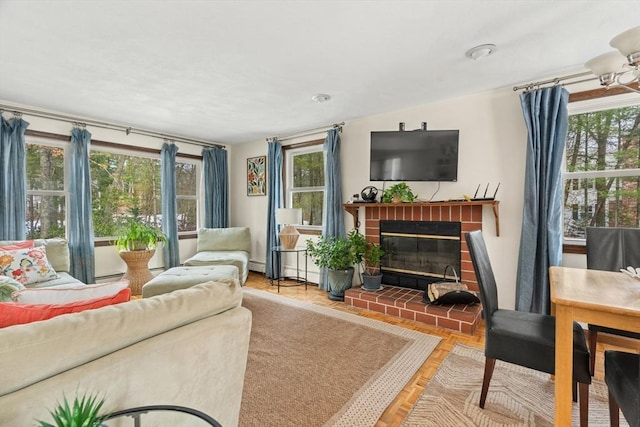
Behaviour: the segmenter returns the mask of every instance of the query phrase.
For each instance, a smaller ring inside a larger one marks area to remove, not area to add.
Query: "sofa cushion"
[[[16,363],[9,369],[4,369],[0,383],[0,396],[16,391],[42,380],[117,351],[148,338],[241,306],[242,291],[237,279],[223,282],[209,282],[186,289],[158,296],[56,317],[43,322],[39,322],[0,329],[0,360],[11,361],[29,361],[29,363]],[[51,360],[52,350],[61,356]],[[72,345],[73,351],[59,351]]]
[[[30,248],[34,247],[34,241],[32,240],[25,240],[27,241],[16,242],[18,243],[2,246],[0,246],[0,251],[8,251],[20,249]]]
[[[16,302],[34,304],[60,304],[106,297],[115,295],[121,290],[129,287],[129,280],[118,281],[101,284],[74,286],[72,287],[60,286],[49,288],[24,289],[13,293],[11,298]]]
[[[5,301],[13,301],[11,297],[12,293],[26,288],[25,286],[11,278],[6,276],[0,275],[0,302]]]
[[[73,313],[128,301],[130,300],[131,292],[130,288],[124,288],[115,294],[109,296],[80,301],[76,301],[63,304],[29,304],[9,302],[0,302],[0,328],[49,319],[64,314]]]
[[[25,285],[31,283],[41,282],[57,278],[58,275],[50,264],[44,247],[35,247],[5,251],[0,251],[0,274],[10,277]]]
[[[28,241],[10,240],[0,241],[0,246],[15,245],[21,245],[27,242],[33,243],[30,247],[36,246],[44,246],[47,252],[47,256],[51,265],[57,273],[70,271],[70,253],[68,243],[65,239],[59,238],[51,238],[47,239],[37,239]]]
[[[197,251],[244,251],[250,254],[251,250],[251,240],[250,229],[247,227],[230,227],[228,228],[206,228],[198,230],[197,247]]]
[[[249,257],[247,252],[243,251],[205,251],[197,253],[192,257],[184,261],[184,266],[231,265],[237,268],[240,275],[241,283],[245,283],[248,276],[248,271]]]
[[[75,287],[84,286],[85,284],[79,280],[75,278],[66,272],[55,271],[58,273],[58,278],[54,279],[44,282],[39,282],[31,284],[26,285],[26,288],[33,289],[41,288],[60,287]]]

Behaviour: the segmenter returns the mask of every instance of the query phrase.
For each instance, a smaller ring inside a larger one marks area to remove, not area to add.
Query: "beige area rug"
[[[446,358],[403,423],[402,427],[459,426],[553,426],[554,408],[554,384],[549,375],[507,363],[497,361],[489,388],[485,409],[480,409],[478,405],[481,388],[485,358],[483,349],[477,349],[457,344]],[[609,426],[607,387],[601,380],[594,380],[589,389],[589,425],[598,427]],[[573,426],[579,426],[578,403],[573,403]],[[628,426],[621,415],[620,426]]]
[[[244,287],[243,305],[253,312],[253,321],[240,417],[240,426],[349,426],[373,426],[382,414],[438,344],[440,338],[351,314]]]

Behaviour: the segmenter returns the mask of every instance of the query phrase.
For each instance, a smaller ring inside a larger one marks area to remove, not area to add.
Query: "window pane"
[[[96,151],[92,151],[90,155],[91,168],[94,233],[96,237],[104,237],[116,235],[121,218],[131,215],[142,218],[146,223],[161,225],[160,178],[160,159],[154,159]]]
[[[564,232],[566,238],[585,238],[585,228],[589,226],[612,227],[629,227],[636,228],[640,226],[640,177],[579,179],[579,189],[565,191],[564,218]]]
[[[65,237],[65,196],[50,196],[28,195],[26,209],[26,235],[27,239],[47,238],[58,237]]]
[[[187,163],[176,163],[176,195],[196,195],[196,168],[195,164]]]
[[[639,144],[640,129],[636,124],[640,119],[640,106],[634,106],[573,115],[569,117],[569,128],[566,143],[566,168],[567,172],[582,171],[626,169],[640,167]]]
[[[324,191],[310,191],[308,192],[294,192],[292,196],[293,208],[301,208],[302,212],[303,224],[308,225],[322,225],[322,212]]]
[[[27,190],[47,190],[64,191],[64,149],[59,147],[54,147],[32,144],[27,144]]]
[[[293,156],[293,188],[308,187],[320,187],[324,186],[324,169],[323,152],[311,152],[313,153],[298,154]]]
[[[195,231],[197,223],[197,200],[179,199],[177,201],[178,230],[179,232],[186,231]]]

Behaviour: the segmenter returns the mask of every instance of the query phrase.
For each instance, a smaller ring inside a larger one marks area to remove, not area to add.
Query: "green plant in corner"
[[[81,397],[76,396],[71,404],[64,395],[62,403],[57,403],[55,409],[49,412],[53,418],[54,424],[49,423],[38,419],[38,427],[97,427],[106,419],[107,415],[99,415],[99,412],[103,406],[105,399],[94,395],[87,396],[86,394]]]
[[[409,186],[405,182],[401,182],[392,186],[388,189],[384,191],[382,198],[382,203],[388,203],[413,202],[418,196],[413,194]]]
[[[151,225],[145,223],[137,217],[128,217],[120,233],[115,242],[117,248],[121,251],[125,251],[148,250],[153,249],[157,246],[158,242],[167,243],[167,237],[162,233],[160,229]]]

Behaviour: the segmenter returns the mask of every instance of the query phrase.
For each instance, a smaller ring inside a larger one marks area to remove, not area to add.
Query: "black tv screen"
[[[434,130],[420,131],[371,131],[370,181],[457,181],[459,130]]]

